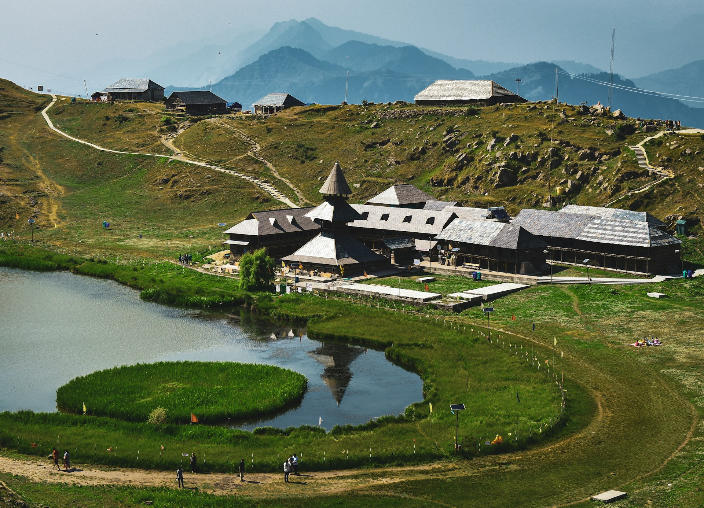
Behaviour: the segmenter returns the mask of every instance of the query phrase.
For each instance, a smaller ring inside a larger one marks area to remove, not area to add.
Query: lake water
[[[322,427],[329,429],[336,424],[360,424],[382,415],[402,413],[407,405],[422,399],[422,382],[418,376],[388,362],[382,352],[336,343],[325,343],[308,339],[304,329],[273,323],[269,320],[246,313],[234,315],[216,314],[172,308],[140,300],[136,291],[113,282],[61,272],[51,273],[30,272],[0,267],[0,412],[27,409],[39,412],[56,411],[55,393],[57,388],[75,377],[115,366],[162,361],[229,361],[278,365],[301,373],[308,378],[308,390],[300,406],[273,418],[241,425],[245,429],[268,425],[285,428],[304,424],[317,425],[322,417]]]

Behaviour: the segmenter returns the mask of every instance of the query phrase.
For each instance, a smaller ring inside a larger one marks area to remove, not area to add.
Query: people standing
[[[65,471],[69,471],[70,467],[70,458],[68,449],[66,449],[63,456],[64,465]]]
[[[289,475],[291,471],[291,465],[289,459],[287,459],[284,463],[284,481],[288,483],[289,481]]]
[[[190,459],[190,463],[191,471],[194,473],[198,472],[197,471],[197,460],[196,456],[194,452],[192,452]]]
[[[239,471],[240,481],[242,482],[244,481],[245,463],[244,458],[242,458],[239,464]]]
[[[292,472],[295,474],[294,475],[298,476],[298,459],[296,454],[294,453],[291,460],[292,470]]]
[[[58,450],[54,447],[52,452],[52,456],[55,468],[56,467],[59,471],[60,469],[59,462],[59,454]]]
[[[183,478],[183,470],[181,466],[179,466],[176,472],[177,476],[177,480],[179,488],[183,488],[184,487]]]

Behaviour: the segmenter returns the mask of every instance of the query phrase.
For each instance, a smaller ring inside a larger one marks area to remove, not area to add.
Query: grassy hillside
[[[620,197],[615,206],[649,211],[672,222],[682,215],[696,225],[702,217],[700,190],[704,180],[701,135],[658,138],[646,145],[651,161],[673,170],[676,177],[639,194],[626,195],[658,178],[637,166],[633,151],[627,148],[647,138],[635,121],[581,114],[577,107],[544,103],[468,108],[434,108],[411,105],[312,106],[292,109],[266,119],[243,116],[192,118],[165,111],[162,104],[118,103],[112,105],[62,100],[48,112],[58,126],[74,136],[113,149],[146,153],[171,154],[162,138],[168,136],[174,146],[186,156],[267,179],[293,200],[320,203],[319,189],[335,160],[340,162],[353,189],[352,202],[362,202],[392,184],[409,182],[440,199],[457,201],[469,206],[505,205],[512,215],[525,207],[558,207],[567,203],[600,205]],[[36,218],[40,239],[80,248],[91,241],[91,249],[157,251],[193,244],[211,245],[219,239],[218,222],[235,223],[251,211],[284,206],[248,182],[204,168],[164,159],[104,153],[65,139],[49,131],[39,113],[48,98],[33,94],[4,81],[0,93],[0,168],[3,185],[0,198],[0,228],[29,235],[27,218]],[[299,200],[284,179],[302,191]],[[112,223],[111,232],[101,230],[102,220]]]

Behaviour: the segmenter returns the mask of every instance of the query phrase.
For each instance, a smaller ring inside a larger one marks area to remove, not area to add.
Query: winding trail
[[[166,145],[173,150],[177,155],[168,155],[123,151],[106,148],[69,135],[55,127],[48,115],[48,110],[57,102],[58,97],[52,94],[52,101],[41,113],[49,128],[64,137],[97,150],[110,153],[121,154],[136,155],[177,160],[184,163],[195,165],[228,174],[245,180],[253,184],[268,193],[275,199],[283,203],[292,208],[298,207],[277,189],[276,187],[269,183],[249,175],[220,167],[216,165],[190,159],[187,158],[182,155],[178,155],[181,152],[172,145]]]

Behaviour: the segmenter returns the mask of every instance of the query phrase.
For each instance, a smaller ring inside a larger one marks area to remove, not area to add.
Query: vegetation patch
[[[190,422],[193,413],[201,423],[216,423],[242,420],[274,413],[298,403],[305,393],[307,382],[305,376],[276,366],[225,362],[161,362],[153,364],[141,364],[112,368],[76,378],[57,390],[57,403],[60,408],[73,413],[82,413],[84,403],[88,414],[108,417],[126,421],[145,422],[151,419],[157,424]],[[158,408],[166,410],[164,417],[153,412]]]

